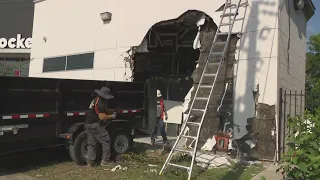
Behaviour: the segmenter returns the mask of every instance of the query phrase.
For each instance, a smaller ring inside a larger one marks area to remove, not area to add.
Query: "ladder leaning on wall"
[[[188,180],[190,180],[195,159],[197,151],[198,142],[202,126],[208,106],[214,87],[216,83],[219,72],[227,56],[226,54],[232,32],[233,27],[237,17],[240,7],[244,7],[248,6],[248,0],[241,0],[237,3],[232,3],[231,0],[226,0],[226,1],[221,17],[221,19],[212,43],[208,58],[206,60],[204,68],[190,108],[188,113],[186,122],[184,122],[183,126],[179,135],[177,139],[159,174],[162,175],[167,166],[172,166],[178,168],[184,169],[188,171]],[[188,153],[192,155],[192,160],[189,166],[185,166],[172,163],[171,162],[174,152]],[[192,150],[179,149],[177,146],[182,139],[185,138],[195,140],[195,144]],[[184,135],[183,133],[186,129],[187,126],[192,126],[197,128],[197,136],[192,136]],[[201,112],[201,118],[200,122],[192,122],[190,116],[191,112]],[[216,73],[207,73],[206,71],[210,65],[219,63]],[[204,109],[198,109],[194,108],[194,101],[202,101],[206,104]],[[206,97],[199,97],[199,89],[210,89],[210,94]],[[214,52],[214,47],[217,45],[223,45],[224,47],[222,52]],[[204,77],[212,78],[212,84],[208,85],[208,84],[204,85],[203,80]],[[219,36],[226,36],[227,34],[227,38],[225,42],[217,42]],[[221,32],[221,27],[229,27],[228,32]],[[226,23],[222,21],[228,16],[229,22]],[[228,13],[226,12],[229,8],[230,12],[233,8],[236,11]],[[213,61],[210,60],[213,59]]]

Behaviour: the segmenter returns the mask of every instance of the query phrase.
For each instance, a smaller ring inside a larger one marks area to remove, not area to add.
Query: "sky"
[[[310,35],[312,35],[320,33],[320,23],[319,18],[320,20],[320,0],[312,0],[313,3],[316,9],[315,13],[312,18],[308,21],[307,28],[307,37],[309,40]]]

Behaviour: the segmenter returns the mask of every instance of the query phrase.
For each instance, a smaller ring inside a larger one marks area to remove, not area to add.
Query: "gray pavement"
[[[0,175],[0,180],[32,180],[32,177],[26,175],[20,174],[12,174],[10,175]]]
[[[282,174],[280,172],[278,173],[275,171],[279,168],[277,167],[279,166],[271,165],[270,166],[265,169],[265,170],[258,174],[250,180],[283,180]]]

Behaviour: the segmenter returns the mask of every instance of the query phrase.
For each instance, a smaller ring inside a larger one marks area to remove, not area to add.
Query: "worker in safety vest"
[[[109,88],[103,87],[99,90],[95,90],[96,97],[92,101],[89,107],[88,114],[85,121],[85,131],[87,134],[87,142],[88,146],[87,163],[88,167],[92,167],[96,156],[97,141],[102,144],[102,160],[100,164],[102,166],[112,166],[114,162],[110,160],[111,152],[111,142],[110,137],[104,125],[106,121],[114,119],[116,116],[117,109],[108,109],[108,100],[115,98],[111,93]]]
[[[168,118],[164,103],[161,92],[160,90],[157,90],[157,121],[156,125],[151,134],[151,144],[153,145],[155,144],[155,140],[157,136],[157,131],[159,127],[160,131],[160,132],[163,139],[163,143],[166,144],[167,144],[167,135],[165,129],[165,125],[164,120],[167,120]]]

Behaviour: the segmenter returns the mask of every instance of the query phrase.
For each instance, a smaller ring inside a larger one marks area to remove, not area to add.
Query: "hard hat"
[[[157,97],[161,97],[162,95],[161,91],[159,90],[157,90]]]

